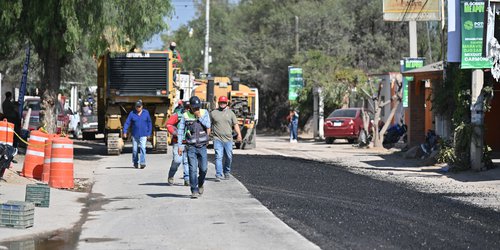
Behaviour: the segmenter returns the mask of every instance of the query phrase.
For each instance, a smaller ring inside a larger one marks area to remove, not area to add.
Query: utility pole
[[[482,69],[475,69],[472,73],[471,106],[471,123],[473,127],[470,146],[471,168],[472,170],[479,171],[483,170],[484,164],[483,160],[484,132],[482,127],[484,124],[484,116],[483,103],[484,99],[481,93],[484,83],[484,73]]]
[[[209,22],[210,14],[209,16],[210,10],[210,0],[206,0],[206,33],[205,40],[204,59],[204,73],[206,77],[209,71],[208,66],[209,68]]]
[[[417,46],[417,22],[415,21],[409,21],[409,36],[410,52],[410,56],[411,58],[415,58],[418,57]]]
[[[299,17],[297,16],[295,16],[295,35],[296,51],[296,55],[300,54],[299,53]]]

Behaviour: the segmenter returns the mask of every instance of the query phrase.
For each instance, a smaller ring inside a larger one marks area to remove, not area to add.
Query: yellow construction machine
[[[258,121],[259,106],[258,91],[256,88],[251,88],[241,83],[239,78],[219,77],[209,77],[211,78],[200,80],[195,80],[197,86],[193,88],[192,95],[198,96],[204,104],[204,107],[210,110],[217,108],[217,99],[221,96],[227,96],[229,101],[229,106],[236,115],[242,133],[243,141],[235,144],[236,147],[242,149],[256,148],[256,128]]]
[[[169,140],[165,124],[174,101],[176,95],[173,80],[172,53],[168,51],[145,51],[130,53],[108,53],[100,57],[98,61],[98,130],[105,135],[108,154],[120,154],[124,145],[122,132],[124,124],[129,112],[133,110],[135,101],[142,100],[144,107],[149,111],[153,125],[153,133],[149,140],[155,150],[166,152]]]

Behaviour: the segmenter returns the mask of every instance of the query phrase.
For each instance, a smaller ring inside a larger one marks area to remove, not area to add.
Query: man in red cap
[[[210,115],[212,123],[212,133],[215,153],[216,181],[219,182],[224,177],[226,180],[230,178],[231,165],[232,161],[233,135],[233,128],[237,135],[237,141],[242,141],[242,137],[237,118],[233,111],[228,108],[228,98],[225,96],[220,96],[218,100],[218,109],[213,110]],[[224,164],[222,162],[225,155]]]

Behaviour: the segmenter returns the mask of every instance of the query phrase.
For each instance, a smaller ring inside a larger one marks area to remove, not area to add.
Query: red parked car
[[[335,139],[347,139],[349,143],[353,143],[357,140],[360,131],[363,127],[363,123],[361,113],[361,108],[347,108],[345,109],[338,109],[334,111],[325,119],[324,126],[324,132],[325,140],[327,144],[332,144]]]

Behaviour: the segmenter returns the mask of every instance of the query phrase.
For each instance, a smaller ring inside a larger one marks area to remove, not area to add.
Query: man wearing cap
[[[141,100],[138,100],[135,105],[135,110],[130,112],[124,125],[123,132],[125,139],[130,125],[132,129],[131,134],[132,138],[133,148],[132,158],[134,167],[136,168],[140,167],[143,170],[146,166],[146,147],[147,137],[151,135],[152,129],[152,123],[150,115],[148,111],[143,108],[143,104]],[[138,156],[138,146],[140,146],[140,159]]]
[[[189,162],[189,167],[190,171],[189,176],[192,195],[191,198],[196,199],[204,192],[204,184],[207,171],[207,145],[209,141],[209,137],[211,126],[210,115],[206,109],[201,109],[201,101],[198,97],[194,96],[189,99],[190,107],[182,116],[178,128],[178,154],[182,155],[185,146]],[[181,144],[185,138],[185,145]]]
[[[218,100],[218,109],[211,111],[210,115],[212,123],[212,134],[214,142],[215,158],[216,177],[215,181],[218,182],[224,177],[224,179],[229,179],[230,175],[232,160],[233,136],[233,128],[237,135],[237,141],[242,141],[242,137],[237,118],[233,111],[228,108],[228,98],[225,96],[220,96]]]

